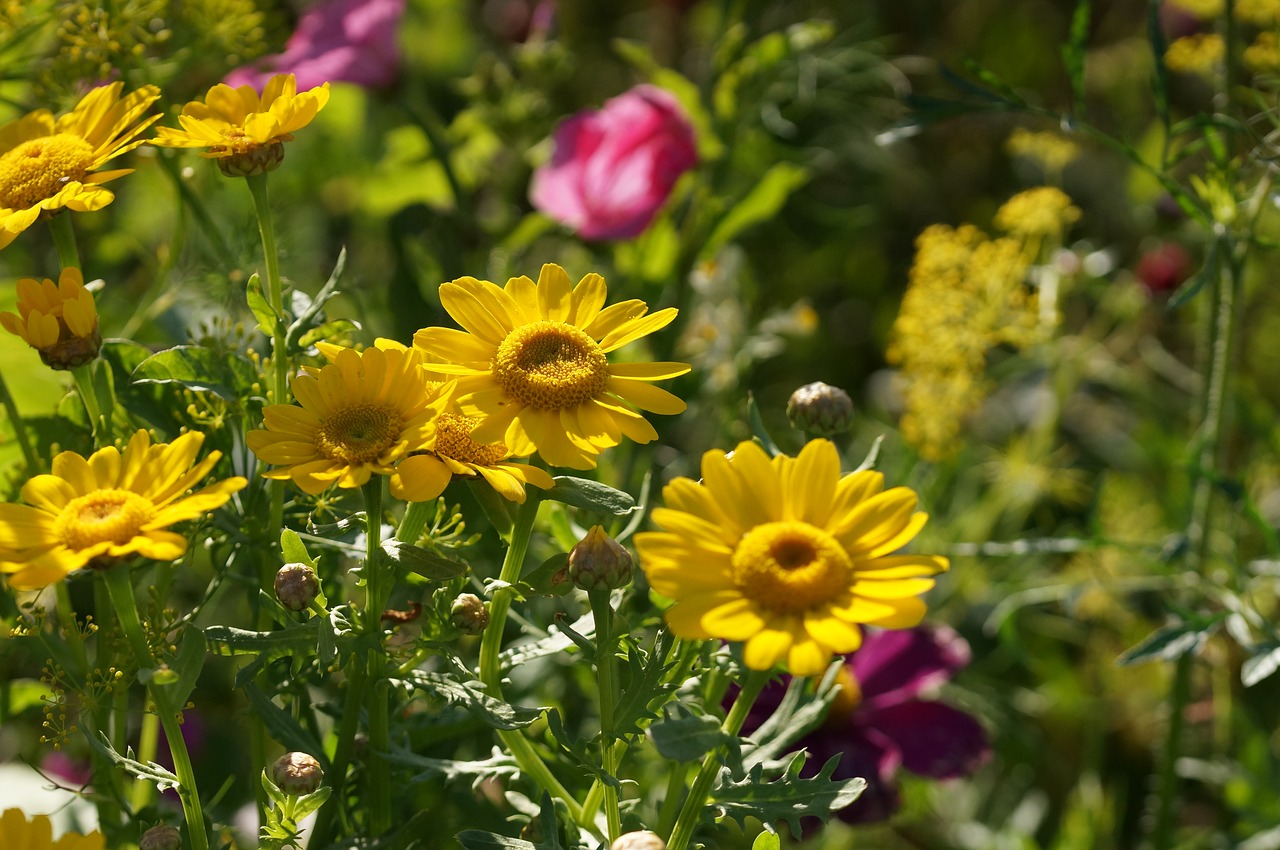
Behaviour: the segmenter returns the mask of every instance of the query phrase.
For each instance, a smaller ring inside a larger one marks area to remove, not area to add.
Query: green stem
[[[70,215],[66,211],[53,215],[48,219],[51,232],[61,268],[82,268],[79,257],[75,235]]]
[[[352,656],[348,669],[347,689],[334,754],[331,760],[330,780],[333,790],[329,803],[321,808],[318,814],[311,842],[320,847],[325,847],[332,843],[331,834],[334,818],[346,805],[345,785],[358,728],[362,704],[364,700],[365,678],[364,661],[358,654]]]
[[[160,723],[165,733],[179,783],[178,791],[187,825],[188,837],[192,850],[209,850],[208,838],[192,765],[181,730],[180,709],[173,705],[166,687],[151,680],[155,665],[138,613],[129,571],[127,564],[118,564],[102,573],[117,618],[123,632],[133,651],[139,670],[139,678],[146,682],[148,691],[155,704]]]
[[[685,850],[700,821],[715,781],[723,768],[724,747],[717,747],[707,754],[700,767],[688,796],[685,800],[667,845],[668,850]],[[721,727],[726,736],[737,736],[751,707],[770,677],[770,671],[750,671],[732,707]]]
[[[511,585],[519,578],[539,505],[539,496],[532,490],[518,512],[499,577],[500,585],[494,592],[490,605],[490,621],[482,636],[480,654],[480,678],[490,696],[503,701],[501,682],[500,652],[506,620],[514,595]],[[501,731],[497,734],[516,760],[523,772],[534,780],[541,788],[562,801],[566,806],[572,819],[580,822],[582,809],[576,800],[551,772],[533,745],[519,730]]]
[[[236,254],[232,251],[222,233],[200,197],[184,180],[176,156],[162,151],[157,157],[163,169],[173,183],[183,204],[191,210],[200,225],[200,230],[215,248],[220,265],[227,269],[237,268]]]
[[[617,778],[618,768],[617,751],[613,745],[615,688],[614,684],[615,638],[612,627],[613,615],[608,589],[590,591],[589,598],[595,621],[596,631],[596,663],[599,697],[602,770],[609,776]],[[618,792],[616,787],[603,782],[603,800],[606,816],[608,839],[611,843],[621,835],[621,825]]]
[[[16,403],[1,373],[0,375],[0,400],[12,425],[15,438],[22,452],[28,474],[33,476],[40,468],[39,460],[30,441],[24,422],[17,408]]]
[[[377,838],[389,832],[392,824],[390,766],[384,755],[389,751],[389,693],[379,674],[378,651],[370,649],[365,668],[372,674],[368,708],[369,759],[367,764],[371,836]],[[366,583],[365,631],[381,644],[383,630],[381,617],[394,584],[394,575],[384,575],[380,547],[382,490],[383,478],[375,475],[363,487],[365,501],[367,550],[364,568]]]
[[[109,418],[104,416],[98,401],[93,382],[92,371],[95,361],[91,362],[75,368],[71,370],[78,392],[90,421],[95,446],[102,447],[110,444],[112,437]]]
[[[396,539],[402,542],[416,544],[421,536],[428,518],[434,507],[435,502],[411,502],[407,505],[403,517],[396,530]]]
[[[139,743],[137,757],[144,764],[154,761],[157,749],[159,724],[159,719],[155,714],[144,713],[142,717],[142,723],[139,735]],[[134,811],[138,811],[146,807],[152,799],[153,785],[148,781],[140,778],[135,781],[133,792],[132,807]]]

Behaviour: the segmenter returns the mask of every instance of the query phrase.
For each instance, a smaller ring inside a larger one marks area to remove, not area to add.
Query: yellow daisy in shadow
[[[72,112],[55,119],[49,110],[37,110],[0,128],[0,248],[4,248],[41,216],[64,208],[82,212],[102,209],[114,199],[113,193],[100,185],[130,173],[132,169],[97,171],[104,163],[144,143],[138,136],[160,116],[138,120],[159,95],[159,89],[148,84],[121,99],[122,83],[118,82],[89,91]]]
[[[391,493],[400,500],[423,501],[437,497],[449,481],[450,474],[427,456],[410,454],[428,450],[435,435],[435,420],[446,402],[445,387],[428,380],[419,351],[376,347],[359,352],[346,348],[325,352],[331,363],[297,376],[291,384],[298,405],[273,404],[264,409],[265,430],[250,431],[245,437],[249,448],[264,462],[279,467],[263,473],[269,479],[292,480],[303,491],[314,496],[336,483],[340,488],[359,488],[375,474],[391,476]]]
[[[676,601],[666,613],[667,624],[677,636],[694,639],[718,638],[744,642],[744,661],[750,669],[767,670],[784,661],[793,675],[821,675],[834,654],[853,652],[861,644],[860,624],[905,629],[919,624],[926,610],[919,596],[935,584],[932,576],[949,568],[946,557],[897,553],[922,529],[928,515],[914,511],[918,496],[905,486],[883,491],[883,475],[868,470],[841,476],[839,455],[830,441],[814,440],[795,457],[770,457],[755,443],[743,442],[730,454],[712,450],[702,456],[702,482],[680,477],[663,488],[664,507],[653,510],[653,521],[665,531],[637,534],[636,543],[644,572],[655,591]]]
[[[669,324],[678,313],[674,307],[648,314],[645,302],[630,299],[605,308],[606,286],[600,274],[588,274],[574,287],[564,269],[551,263],[543,266],[537,283],[523,276],[510,279],[504,288],[469,276],[441,285],[440,296],[445,309],[465,330],[427,328],[417,332],[413,345],[447,362],[430,364],[430,369],[458,377],[458,400],[463,413],[480,419],[471,439],[483,444],[504,442],[519,457],[537,451],[550,465],[584,469],[594,468],[599,452],[618,444],[623,436],[644,444],[658,437],[651,424],[630,406],[658,414],[678,414],[686,408],[684,401],[651,383],[685,374],[691,366],[673,362],[610,363],[606,355]]]
[[[28,821],[23,811],[13,807],[0,814],[0,846],[8,850],[103,850],[106,838],[96,830],[86,835],[70,832],[64,833],[56,842],[52,838],[52,825],[48,816],[38,815]]]
[[[17,314],[6,312],[0,313],[0,326],[23,339],[38,352],[43,362],[52,368],[63,370],[74,368],[97,358],[101,344],[98,317],[93,296],[84,286],[81,270],[73,267],[62,269],[58,284],[47,278],[42,282],[29,278],[19,279],[17,286]]]
[[[186,148],[203,148],[199,156],[217,159],[225,174],[234,176],[264,173],[278,166],[283,157],[283,143],[293,139],[293,133],[309,124],[330,99],[328,82],[303,93],[297,93],[295,76],[291,74],[278,74],[268,81],[260,95],[248,84],[235,89],[221,82],[210,89],[204,100],[187,102],[178,118],[181,129],[160,127],[152,143],[160,146]]]
[[[72,451],[62,452],[53,459],[52,473],[35,476],[21,488],[26,505],[0,504],[0,572],[10,574],[8,585],[20,589],[35,589],[59,581],[72,572],[86,566],[110,566],[111,560],[133,554],[159,561],[171,561],[186,553],[188,538],[164,529],[181,521],[197,518],[219,507],[248,482],[242,477],[231,477],[184,496],[196,483],[207,476],[222,455],[218,450],[195,462],[205,435],[191,431],[166,444],[153,444],[146,430],[138,430],[122,452],[113,447],[101,448],[87,459]]]

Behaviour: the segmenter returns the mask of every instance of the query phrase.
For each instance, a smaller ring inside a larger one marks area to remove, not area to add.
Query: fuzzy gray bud
[[[179,850],[182,846],[182,837],[178,829],[172,826],[162,824],[150,828],[143,833],[139,842],[139,850]]]
[[[623,587],[631,581],[633,562],[630,553],[598,525],[592,527],[587,534],[571,551],[568,558],[568,576],[576,587],[588,591],[613,589]]]
[[[820,436],[829,436],[845,432],[852,426],[854,407],[851,397],[842,389],[820,382],[814,382],[801,387],[793,392],[787,404],[786,413],[792,426],[808,433]]]
[[[280,757],[270,766],[269,775],[272,782],[284,793],[291,796],[301,796],[315,792],[320,787],[323,776],[323,772],[320,763],[311,755],[300,752],[290,752]]]
[[[620,836],[611,844],[610,850],[666,850],[667,844],[656,834],[647,830],[627,833]]]
[[[462,593],[453,601],[450,611],[450,618],[453,625],[461,631],[467,634],[478,634],[484,631],[489,622],[490,617],[487,605],[477,595],[470,593]]]
[[[284,607],[292,611],[301,611],[307,609],[320,592],[320,583],[315,571],[304,563],[290,563],[282,567],[277,573],[274,583],[275,594]]]

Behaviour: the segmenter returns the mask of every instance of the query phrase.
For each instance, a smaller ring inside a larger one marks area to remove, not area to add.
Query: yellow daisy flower
[[[717,638],[745,642],[744,661],[752,670],[768,670],[784,660],[794,675],[819,675],[835,653],[853,652],[861,643],[859,624],[905,629],[919,624],[926,610],[918,596],[934,585],[933,575],[950,567],[945,557],[897,553],[925,525],[927,514],[914,511],[918,496],[905,486],[883,491],[883,475],[869,470],[841,476],[839,455],[831,441],[814,440],[795,457],[770,457],[755,443],[743,442],[730,454],[711,450],[702,457],[702,482],[678,477],[663,489],[664,506],[653,511],[653,521],[665,531],[637,534],[636,544],[644,571],[653,590],[676,601],[665,617],[675,635],[693,639]]]
[[[261,461],[280,467],[263,473],[269,479],[292,480],[303,491],[314,496],[335,483],[344,488],[361,487],[374,473],[391,476],[391,493],[400,500],[423,501],[437,497],[451,477],[434,459],[412,452],[426,452],[435,436],[435,419],[446,403],[445,388],[428,381],[419,351],[376,347],[359,352],[345,348],[332,353],[330,364],[297,376],[291,384],[298,405],[273,404],[264,409],[265,429],[247,433],[246,443]]]
[[[131,173],[132,169],[96,171],[106,162],[144,143],[136,138],[160,116],[138,119],[159,96],[158,88],[147,85],[121,99],[122,83],[117,82],[89,91],[72,112],[57,119],[47,110],[37,110],[0,128],[0,248],[4,248],[41,216],[64,208],[82,212],[101,209],[114,199],[113,193],[99,185]]]
[[[283,158],[283,142],[293,140],[292,133],[308,125],[329,100],[328,83],[299,94],[293,74],[277,74],[266,83],[261,96],[249,84],[234,88],[220,82],[211,88],[203,101],[191,101],[184,106],[178,120],[183,129],[160,127],[152,143],[161,146],[187,148],[206,148],[199,156],[217,159],[224,173],[234,177],[260,174],[275,168]]]
[[[605,307],[606,285],[600,274],[588,274],[574,287],[561,266],[544,264],[537,284],[525,276],[510,279],[504,288],[468,276],[440,286],[440,297],[445,308],[465,331],[430,327],[417,332],[413,345],[448,362],[429,364],[432,370],[458,377],[458,400],[463,412],[481,420],[471,436],[478,444],[505,443],[515,455],[524,456],[536,450],[550,465],[592,469],[601,450],[618,444],[624,435],[642,444],[658,437],[651,424],[628,405],[659,414],[678,414],[687,407],[681,399],[651,383],[685,374],[691,366],[673,362],[610,363],[606,354],[668,325],[678,312],[672,307],[647,315],[647,304],[633,299]]]
[[[57,284],[48,278],[42,282],[29,278],[19,279],[17,286],[17,314],[6,312],[0,313],[0,326],[23,339],[39,353],[43,363],[55,369],[71,369],[97,358],[101,343],[98,319],[93,296],[84,286],[81,270],[73,267],[64,268]]]
[[[21,809],[13,808],[4,811],[0,818],[0,846],[8,850],[103,850],[106,838],[96,830],[86,835],[68,832],[63,834],[56,842],[52,838],[52,825],[48,816],[42,815],[34,816],[29,822]]]
[[[122,453],[114,447],[100,449],[87,459],[69,450],[54,457],[51,474],[38,475],[26,482],[21,493],[27,505],[0,503],[0,572],[10,574],[9,586],[29,590],[60,581],[72,572],[86,566],[109,566],[108,560],[132,554],[159,561],[172,561],[187,550],[187,537],[163,530],[177,522],[193,519],[219,507],[248,483],[241,476],[225,479],[184,497],[185,493],[208,474],[222,455],[215,450],[199,463],[195,461],[205,435],[194,431],[181,435],[170,444],[153,444],[146,430],[137,430]]]

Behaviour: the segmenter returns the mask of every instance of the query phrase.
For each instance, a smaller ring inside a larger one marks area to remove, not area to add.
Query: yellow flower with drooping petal
[[[279,74],[269,79],[260,96],[249,84],[234,88],[222,83],[212,86],[203,101],[192,101],[185,105],[178,119],[182,129],[160,127],[152,143],[160,146],[204,149],[199,156],[217,159],[224,173],[230,176],[245,176],[264,173],[278,166],[283,157],[283,143],[293,139],[292,133],[310,124],[329,99],[328,82],[303,93],[297,93],[295,76],[291,74]]]
[[[447,402],[446,387],[429,381],[419,352],[405,348],[329,349],[325,354],[332,362],[295,377],[291,386],[298,405],[276,404],[264,408],[265,430],[250,431],[245,437],[249,448],[264,462],[279,467],[263,473],[268,479],[291,480],[306,493],[316,495],[335,483],[342,488],[359,488],[375,474],[391,476],[391,494],[406,501],[424,501],[440,495],[451,475],[426,455],[411,453],[428,451],[435,436],[435,420]]]
[[[413,345],[447,362],[429,364],[429,369],[458,377],[458,399],[462,412],[480,420],[471,438],[479,444],[505,443],[515,455],[524,456],[536,450],[549,465],[592,469],[600,452],[619,443],[623,436],[644,444],[658,437],[651,424],[630,406],[658,414],[678,414],[686,408],[682,400],[652,383],[687,373],[689,364],[670,362],[609,363],[608,354],[669,324],[678,313],[674,307],[648,314],[645,302],[630,299],[605,308],[606,286],[600,274],[588,274],[574,287],[563,268],[549,263],[543,266],[537,283],[524,276],[510,279],[504,288],[469,276],[441,285],[440,296],[446,309],[465,331],[430,327],[417,332]]]
[[[57,284],[48,278],[42,282],[29,278],[19,280],[17,286],[17,314],[6,312],[0,313],[0,326],[23,339],[40,354],[42,361],[51,368],[63,370],[77,367],[96,358],[101,346],[98,318],[93,296],[84,286],[81,270],[73,267],[64,268]]]
[[[841,476],[840,457],[831,441],[814,440],[795,458],[780,456],[771,459],[756,443],[743,442],[730,454],[712,450],[702,455],[702,482],[678,477],[663,489],[664,506],[653,510],[653,521],[665,531],[637,534],[636,544],[644,571],[653,590],[676,601],[666,613],[667,624],[677,636],[693,639],[716,638],[744,642],[744,661],[753,670],[767,670],[784,661],[794,675],[821,675],[834,654],[853,652],[861,643],[860,625],[907,629],[920,623],[926,609],[919,595],[934,586],[934,575],[950,567],[945,557],[899,553],[923,528],[928,515],[915,511],[918,496],[907,487],[883,490],[883,474],[867,470]]]
[[[56,842],[52,838],[52,823],[47,815],[35,815],[29,822],[22,809],[10,808],[0,814],[0,846],[8,850],[105,850],[105,837],[96,830],[86,835],[70,832],[64,833]]]
[[[55,119],[48,109],[37,110],[0,128],[0,249],[8,245],[43,214],[52,214],[64,208],[82,212],[102,209],[114,199],[113,193],[100,185],[131,173],[132,169],[97,171],[106,162],[144,143],[136,138],[160,116],[138,120],[159,95],[159,89],[148,84],[121,99],[122,83],[118,82],[89,91],[72,112]]]
[[[102,448],[88,458],[67,450],[53,458],[52,473],[34,476],[21,488],[25,505],[0,503],[0,573],[10,574],[8,585],[21,589],[34,589],[60,581],[72,572],[86,566],[108,566],[113,559],[135,554],[158,561],[172,561],[186,553],[188,538],[164,529],[178,522],[197,518],[219,507],[248,482],[242,477],[227,478],[189,495],[183,495],[208,474],[222,455],[216,450],[200,461],[196,460],[205,435],[191,431],[168,443],[152,444],[148,431],[138,430],[122,452],[114,447]]]

